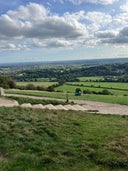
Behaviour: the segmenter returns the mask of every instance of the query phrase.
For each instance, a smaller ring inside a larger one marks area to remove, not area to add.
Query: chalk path
[[[107,114],[113,114],[124,115],[128,115],[128,106],[126,105],[113,104],[109,103],[98,102],[79,100],[72,100],[73,102],[77,104],[82,105],[82,107],[88,110],[97,110],[100,112],[98,113]],[[12,94],[6,94],[6,96],[16,96],[25,97],[37,99],[41,99],[44,100],[42,99],[54,100],[58,100],[65,101],[65,99],[57,99],[53,98],[41,97],[21,95],[15,94],[16,95]],[[6,103],[9,105],[17,105],[16,103],[18,102],[14,101],[6,100]],[[5,104],[5,99],[3,98],[1,99],[0,97],[0,107],[3,104]],[[62,106],[58,106],[59,110],[60,108],[62,109],[63,107]],[[50,107],[53,108],[55,107]]]

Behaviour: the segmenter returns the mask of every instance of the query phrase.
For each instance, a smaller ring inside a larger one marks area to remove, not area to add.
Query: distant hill
[[[103,59],[90,59],[74,60],[58,61],[53,61],[41,62],[43,61],[36,62],[32,62],[16,63],[8,63],[0,64],[1,69],[2,68],[7,67],[24,67],[33,66],[48,65],[99,65],[104,64],[119,63],[123,63],[128,62],[128,58],[107,58]]]

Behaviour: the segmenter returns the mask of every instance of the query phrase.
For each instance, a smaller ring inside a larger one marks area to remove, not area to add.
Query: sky
[[[8,0],[4,1],[0,0],[0,63],[28,62],[39,61],[48,61],[67,60],[88,59],[111,58],[128,58],[128,0],[12,0],[14,1]]]

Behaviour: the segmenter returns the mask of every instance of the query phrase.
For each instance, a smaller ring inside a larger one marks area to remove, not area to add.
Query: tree
[[[15,81],[10,77],[6,77],[0,76],[0,87],[7,88],[15,88],[16,86]]]

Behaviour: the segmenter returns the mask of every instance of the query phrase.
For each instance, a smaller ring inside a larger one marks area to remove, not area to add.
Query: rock
[[[54,105],[50,104],[44,106],[46,107],[46,108],[50,110],[56,110],[56,107]]]
[[[40,109],[45,109],[45,107],[41,104],[36,104],[31,106],[33,107],[31,108]]]
[[[24,103],[20,106],[23,108],[31,108],[33,106],[29,103]]]
[[[62,105],[57,105],[55,106],[57,110],[69,110],[66,108]]]
[[[5,96],[4,90],[1,86],[0,89],[0,96]]]

